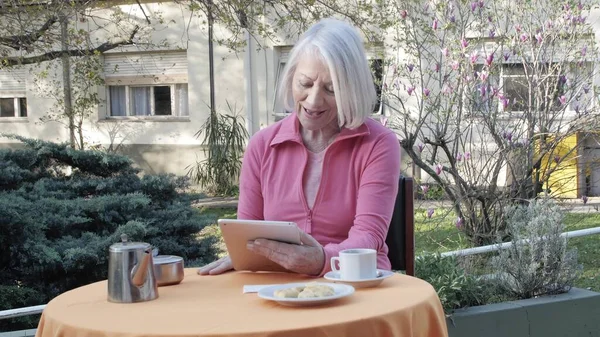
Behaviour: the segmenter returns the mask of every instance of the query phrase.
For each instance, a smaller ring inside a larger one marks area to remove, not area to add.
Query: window
[[[551,102],[550,111],[561,110],[560,97],[565,93],[564,73],[559,64],[550,64],[531,66],[520,63],[507,63],[502,65],[499,75],[490,73],[485,81],[479,81],[474,87],[471,107],[474,111],[485,112],[491,111],[498,102],[493,100],[490,92],[499,87],[506,101],[506,106],[498,103],[498,110],[506,112],[518,112],[525,111],[531,108],[545,111],[547,102]],[[483,65],[475,65],[474,70],[474,78],[481,78],[481,72],[486,71]],[[531,86],[531,106],[530,102],[530,84]]]
[[[383,77],[383,60],[380,58],[373,58],[369,60],[369,65],[371,69],[373,76],[377,97],[377,101],[374,107],[373,114],[381,114],[383,111],[383,106],[381,100],[382,89]]]
[[[0,98],[0,117],[27,117],[27,107],[26,98],[22,97],[17,97],[15,98]]]
[[[25,68],[13,67],[6,70],[0,70],[0,118],[21,117],[27,117],[26,81],[27,73]]]
[[[188,95],[187,84],[174,84],[170,85],[140,86],[109,86],[109,102],[110,116],[188,116]]]
[[[107,117],[132,117],[136,118],[145,117],[155,118],[168,117],[184,117],[189,116],[188,103],[187,62],[187,53],[179,52],[127,53],[109,54],[105,56],[104,65],[105,81],[107,85]]]

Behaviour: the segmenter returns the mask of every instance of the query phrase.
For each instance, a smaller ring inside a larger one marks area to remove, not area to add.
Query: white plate
[[[386,270],[382,270],[378,269],[376,278],[360,280],[358,281],[354,281],[344,280],[340,278],[339,272],[333,271],[328,272],[324,276],[325,279],[330,280],[336,283],[350,285],[356,288],[365,288],[378,286],[385,279],[395,274],[394,272]]]
[[[277,290],[295,287],[301,287],[306,286],[307,283],[294,283],[282,284],[265,287],[259,290],[258,296],[264,299],[275,301],[282,305],[293,306],[310,306],[324,304],[350,295],[354,293],[354,287],[348,285],[331,283],[313,282],[309,282],[312,284],[318,284],[330,286],[334,289],[334,295],[325,297],[315,298],[280,298],[274,296],[274,292]]]

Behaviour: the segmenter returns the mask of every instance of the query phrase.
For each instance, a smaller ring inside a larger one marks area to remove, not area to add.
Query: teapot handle
[[[140,263],[133,268],[132,273],[132,284],[138,287],[142,286],[146,280],[148,269],[148,265],[152,258],[152,250],[147,250],[143,252],[145,253],[144,257]]]

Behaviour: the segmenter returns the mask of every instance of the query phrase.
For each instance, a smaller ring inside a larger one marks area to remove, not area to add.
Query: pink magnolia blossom
[[[457,61],[455,61],[451,64],[453,65],[451,66],[453,70],[458,70],[460,65],[461,64]]]
[[[495,30],[490,30],[489,32],[489,36],[490,38],[494,38],[496,33],[495,34]]]
[[[499,89],[495,87],[493,87],[492,90],[492,96],[496,96],[499,95]]]
[[[483,85],[482,84],[479,88],[480,94],[481,97],[485,97],[487,92],[487,90],[485,86]]]
[[[430,95],[430,90],[428,88],[424,88],[423,90],[423,94],[426,98],[427,97]]]
[[[520,38],[521,42],[526,42],[529,38],[528,34],[524,33],[522,34],[521,34]]]
[[[445,83],[442,89],[442,94],[448,95],[453,93],[453,88],[449,85],[446,83]]]
[[[467,40],[463,38],[462,40],[461,38],[461,46],[464,50],[465,49],[467,48],[469,44]]]
[[[424,195],[426,195],[429,189],[429,186],[427,185],[421,185],[420,188],[421,188]]]
[[[464,159],[466,160],[470,160],[471,158],[471,153],[469,152],[465,152],[464,155]]]
[[[507,109],[509,105],[509,100],[505,98],[501,98],[503,99],[500,99],[500,101],[502,105],[503,109]]]
[[[482,82],[484,82],[488,79],[489,75],[489,73],[485,71],[481,71],[479,74],[479,78],[480,78]]]
[[[449,55],[449,51],[447,47],[445,47],[441,49],[443,56],[448,57]]]
[[[581,10],[579,11],[583,10],[583,5],[580,1],[577,6],[578,10]]]
[[[435,211],[433,208],[429,208],[427,211],[427,218],[431,218],[433,215]]]
[[[441,174],[443,170],[443,166],[441,164],[437,164],[435,167],[435,171],[437,175],[440,175]]]
[[[587,204],[588,200],[588,196],[584,195],[583,194],[582,199],[584,205]]]
[[[424,149],[424,147],[425,145],[421,143],[417,145],[418,150],[421,154]]]
[[[454,14],[452,14],[449,19],[449,20],[451,23],[455,23],[456,19]]]
[[[559,100],[562,105],[565,105],[566,103],[566,97],[567,96],[563,95],[559,97]]]
[[[554,162],[558,164],[560,162],[561,158],[559,155],[555,155],[553,159],[554,159]]]
[[[584,93],[586,94],[588,93],[590,88],[588,84],[587,84],[583,86]]]
[[[581,56],[584,57],[586,56],[587,50],[587,46],[583,46],[581,52]]]
[[[464,224],[464,222],[463,218],[459,217],[458,216],[456,223],[456,228],[460,230],[460,228],[461,230]]]
[[[541,44],[543,40],[543,37],[541,33],[537,33],[535,36],[536,40],[538,44]]]
[[[436,63],[434,67],[434,71],[437,72],[439,72],[441,67],[439,63]]]
[[[432,27],[433,30],[437,30],[438,26],[438,22],[437,18],[433,20]]]
[[[402,10],[400,13],[402,19],[405,19],[406,18],[408,13],[407,10]]]
[[[507,52],[508,53],[504,53],[503,58],[504,56],[504,61],[506,61],[510,58],[510,54]]]
[[[471,10],[474,11],[477,9],[478,3],[476,2],[472,2],[471,5]]]
[[[479,6],[479,8],[483,8],[485,4],[483,0],[479,0],[478,4]]]
[[[414,65],[412,64],[408,64],[407,67],[408,71],[411,72],[413,71],[414,67]]]
[[[469,56],[470,62],[471,64],[475,64],[477,62],[478,56],[478,54],[475,50],[470,56],[470,58]]]
[[[521,25],[517,24],[516,26],[515,24],[515,29],[517,33],[520,33],[522,29]]]
[[[464,154],[461,153],[457,154],[456,159],[457,162],[461,162],[463,159],[463,155]]]
[[[495,54],[491,53],[486,57],[486,64],[488,67],[492,65],[494,59],[494,55]]]
[[[412,95],[412,94],[415,89],[415,87],[411,86],[412,87],[408,87],[407,90],[406,88],[408,95]]]

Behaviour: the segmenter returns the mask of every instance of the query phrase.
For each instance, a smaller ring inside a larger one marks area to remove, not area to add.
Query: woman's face
[[[337,127],[337,106],[331,78],[328,67],[318,57],[308,53],[301,57],[296,68],[293,78],[292,88],[295,105],[298,109],[297,114],[302,127],[305,129],[314,131],[322,129],[327,126],[332,126]]]

